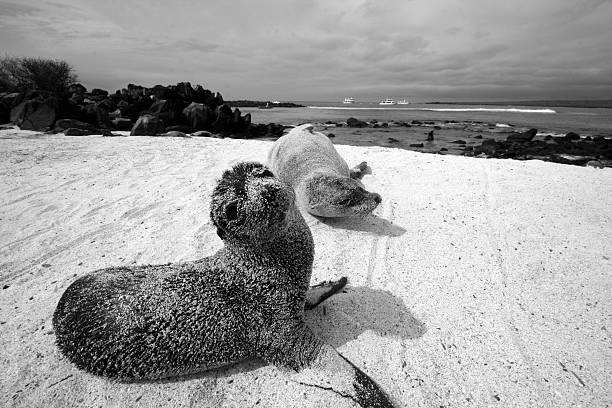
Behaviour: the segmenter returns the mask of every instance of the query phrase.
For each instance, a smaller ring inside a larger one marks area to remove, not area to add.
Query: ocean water
[[[537,128],[540,135],[563,135],[569,132],[574,132],[584,136],[599,136],[612,137],[612,108],[598,108],[504,105],[465,105],[423,104],[419,103],[406,105],[381,106],[376,103],[357,103],[349,105],[338,103],[303,101],[295,101],[308,107],[300,108],[274,108],[267,110],[252,108],[241,108],[242,113],[251,113],[253,123],[267,123],[272,122],[288,125],[294,125],[308,122],[323,123],[327,121],[342,122],[351,117],[366,121],[376,120],[380,122],[402,121],[407,122],[414,120],[443,122],[447,121],[466,122],[479,121],[499,127],[508,125],[517,130]]]

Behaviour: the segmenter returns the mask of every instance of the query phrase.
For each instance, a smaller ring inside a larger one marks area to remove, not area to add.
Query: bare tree
[[[20,91],[28,89],[34,89],[55,92],[59,92],[63,91],[71,84],[78,80],[73,67],[65,61],[52,59],[25,57],[12,57],[6,56],[0,60],[0,90],[16,91]]]

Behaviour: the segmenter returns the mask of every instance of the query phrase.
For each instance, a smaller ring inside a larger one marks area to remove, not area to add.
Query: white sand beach
[[[373,171],[362,179],[367,188],[384,197],[372,218],[324,223],[308,216],[316,245],[312,283],[347,275],[350,287],[307,314],[309,327],[374,379],[399,407],[599,407],[612,406],[612,171],[534,161],[517,161],[434,155],[383,147],[358,147],[341,145],[336,148],[350,165],[367,160]],[[74,279],[94,270],[114,265],[149,264],[185,261],[210,255],[222,246],[208,217],[210,193],[222,171],[240,160],[265,161],[271,141],[200,138],[120,137],[47,135],[9,129],[0,131],[0,362],[0,407],[351,407],[353,402],[334,393],[290,382],[282,372],[256,359],[194,376],[155,382],[117,383],[79,371],[62,357],[55,345],[51,318],[60,296]]]

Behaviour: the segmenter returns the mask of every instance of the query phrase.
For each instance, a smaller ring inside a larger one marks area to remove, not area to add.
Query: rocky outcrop
[[[57,117],[57,113],[58,103],[56,98],[52,96],[43,99],[42,95],[28,100],[24,100],[11,110],[10,118],[13,123],[22,129],[29,130],[40,130],[45,131],[50,129],[55,122]]]
[[[158,134],[164,131],[164,124],[162,120],[153,115],[149,114],[141,115],[132,128],[130,134],[132,136],[153,136]]]
[[[368,127],[368,123],[357,119],[352,117],[351,117],[347,119],[347,126],[350,127],[357,128]]]
[[[84,122],[73,119],[61,119],[56,121],[55,126],[53,130],[56,133],[61,133],[68,129],[78,129],[86,131],[93,131],[91,132],[97,131],[97,127],[89,123]]]
[[[182,118],[184,123],[195,131],[209,129],[215,117],[212,110],[207,106],[202,103],[193,102],[182,110]]]
[[[110,94],[105,90],[96,88],[88,92],[86,88],[80,84],[72,84],[66,92],[53,94],[31,91],[14,95],[0,94],[0,122],[11,122],[25,129],[38,130],[54,129],[56,120],[63,119],[71,119],[90,124],[94,129],[131,130],[138,134],[164,131],[156,124],[161,123],[166,127],[183,132],[208,131],[234,137],[254,137],[260,133],[259,129],[251,133],[251,114],[242,115],[239,109],[232,110],[224,101],[220,93],[207,90],[198,84],[194,89],[189,82],[180,82],[175,85],[165,86],[157,85],[151,88],[130,84],[125,88]],[[90,131],[87,127],[73,127],[72,128]],[[64,130],[71,127],[60,126]],[[75,130],[70,132],[76,134],[80,132]],[[151,116],[157,119],[152,121]]]
[[[519,133],[515,132],[507,136],[507,141],[512,143],[513,142],[523,143],[524,142],[529,142],[533,140],[537,133],[537,129],[532,129],[522,133]]]
[[[510,158],[523,160],[530,159],[537,159],[566,164],[583,165],[593,160],[608,164],[612,159],[612,140],[601,137],[577,139],[573,136],[555,137],[548,137],[544,140],[534,140],[536,129],[523,133],[510,135],[505,141],[489,139],[482,141],[481,145],[475,145],[472,151],[467,151],[463,154],[470,156],[474,155],[478,156],[483,155],[496,158]]]

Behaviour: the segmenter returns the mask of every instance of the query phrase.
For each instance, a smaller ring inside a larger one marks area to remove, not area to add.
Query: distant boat
[[[257,107],[260,109],[271,109],[274,107],[272,106],[271,106],[269,102],[266,102],[266,105],[261,105]]]
[[[343,103],[346,104],[351,104],[355,103],[355,100],[354,99],[350,97],[346,97],[345,99],[344,97]]]
[[[275,105],[282,103],[279,101],[274,101],[273,104],[277,104]]]
[[[388,98],[384,100],[380,102],[379,101],[379,105],[394,105],[396,102],[393,100]]]
[[[405,99],[401,99],[403,100],[399,100],[398,99],[397,104],[403,105],[406,105],[410,103]]]

